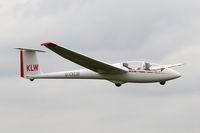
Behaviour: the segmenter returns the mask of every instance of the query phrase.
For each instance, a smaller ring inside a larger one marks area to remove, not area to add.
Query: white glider
[[[78,70],[68,71],[48,73],[42,73],[38,62],[36,53],[45,51],[31,49],[19,48],[20,52],[20,76],[29,80],[33,81],[36,79],[98,79],[111,81],[113,83],[118,87],[125,83],[149,83],[158,82],[163,85],[169,80],[175,79],[181,77],[181,74],[170,68],[183,65],[182,63],[169,65],[160,65],[143,61],[130,61],[122,62],[114,64],[109,64],[89,57],[84,55],[62,47],[50,42],[40,44],[46,47],[64,58],[82,66],[86,69]]]

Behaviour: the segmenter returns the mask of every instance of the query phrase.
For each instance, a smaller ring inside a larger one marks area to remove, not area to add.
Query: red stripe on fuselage
[[[24,50],[20,49],[20,76],[23,77],[24,77],[24,66],[23,55],[23,51]]]
[[[145,71],[141,70],[129,70],[129,72],[142,73],[151,73],[158,74],[158,72]]]

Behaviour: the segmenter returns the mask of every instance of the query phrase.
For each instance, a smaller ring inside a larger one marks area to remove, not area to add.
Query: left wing
[[[41,44],[41,45],[46,47],[56,53],[64,58],[69,60],[73,62],[91,70],[98,73],[103,74],[116,74],[125,73],[128,72],[120,68],[118,68],[109,64],[102,62],[86,56],[82,54],[78,53],[68,49],[66,49],[55,44],[50,42],[48,42]]]

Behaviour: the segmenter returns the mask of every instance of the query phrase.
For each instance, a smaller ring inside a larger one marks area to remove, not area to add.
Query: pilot
[[[149,64],[151,63],[145,63],[144,66],[144,70],[150,70],[151,65]]]

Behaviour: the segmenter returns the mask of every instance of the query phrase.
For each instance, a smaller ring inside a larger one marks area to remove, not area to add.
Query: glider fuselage
[[[128,72],[121,74],[111,74],[113,75],[107,74],[100,74],[92,71],[88,69],[77,70],[71,71],[67,71],[42,74],[37,76],[31,76],[28,78],[33,79],[97,79],[108,80],[113,82],[122,83],[132,82],[133,83],[144,83],[159,82],[171,80],[177,78],[179,78],[181,75],[176,71],[172,69],[168,68],[164,69],[166,70],[161,71],[157,71],[139,70],[125,70]],[[117,65],[118,67],[120,66],[118,65]],[[115,66],[114,64],[113,66]]]

